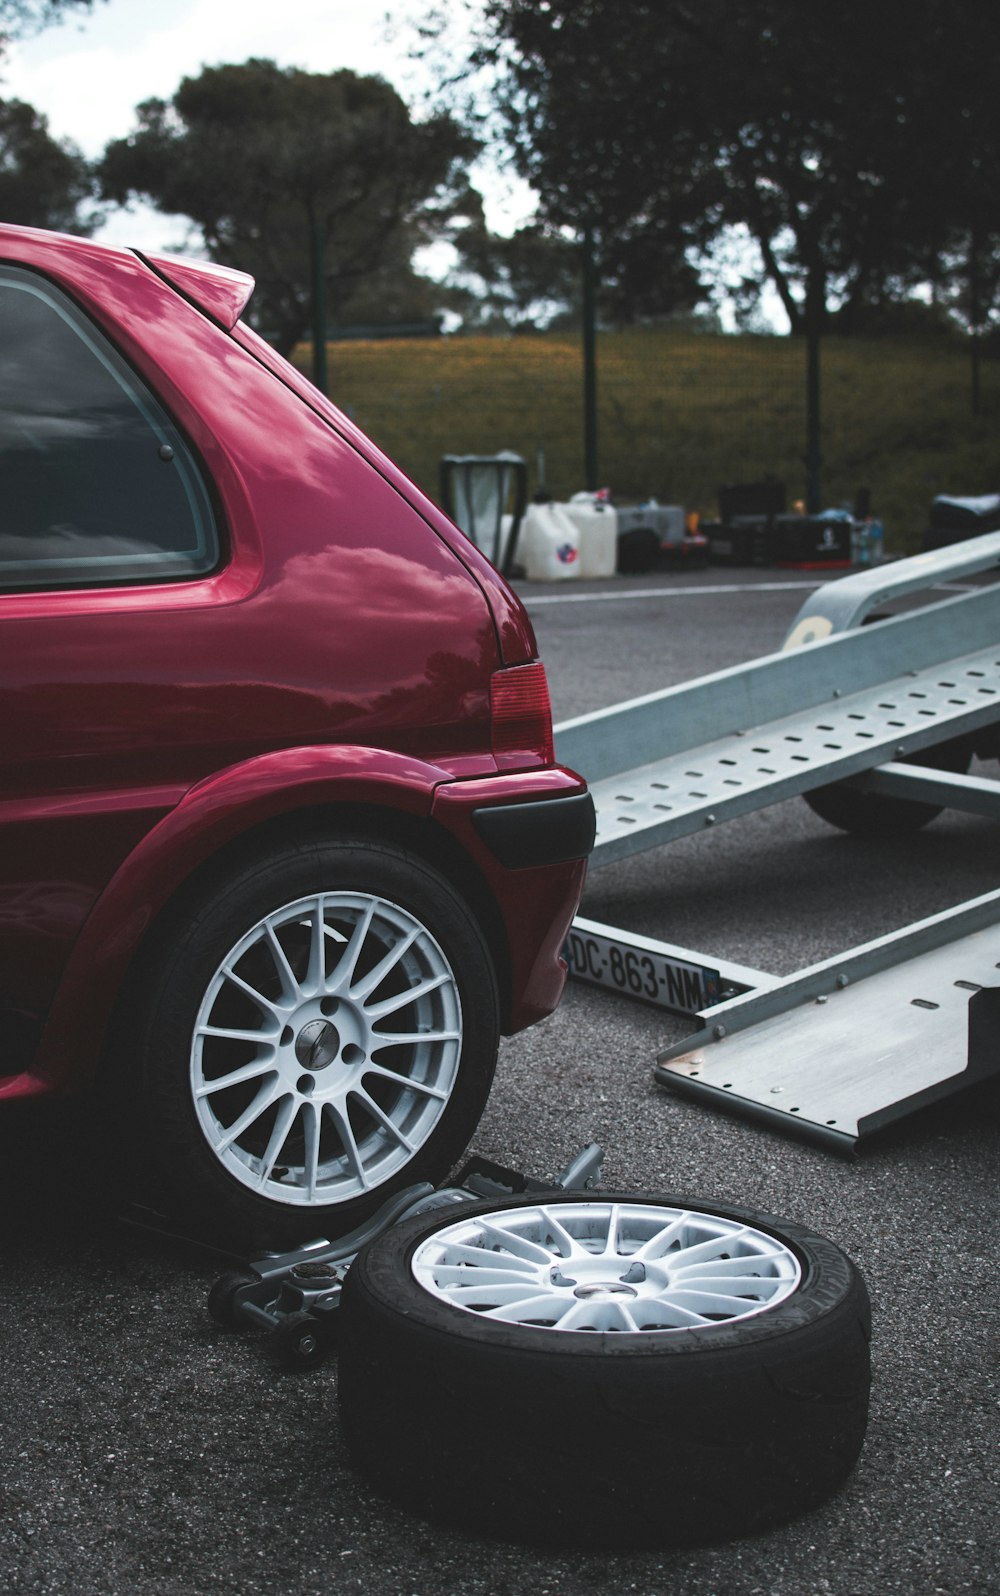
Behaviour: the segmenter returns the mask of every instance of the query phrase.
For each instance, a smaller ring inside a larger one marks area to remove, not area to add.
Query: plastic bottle
[[[869,559],[871,564],[880,563],[884,558],[884,528],[880,519],[872,518],[868,523]]]

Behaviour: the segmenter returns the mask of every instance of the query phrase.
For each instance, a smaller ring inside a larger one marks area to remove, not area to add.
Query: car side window
[[[87,317],[45,278],[21,268],[0,264],[0,590],[97,586],[187,578],[210,571],[218,561],[219,543],[209,495],[192,452],[156,398]]]

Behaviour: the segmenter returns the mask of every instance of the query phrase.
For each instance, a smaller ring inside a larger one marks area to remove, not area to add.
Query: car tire
[[[813,790],[803,795],[806,803],[820,818],[841,830],[871,839],[888,839],[917,832],[941,814],[944,806],[859,791],[843,781]],[[965,738],[957,738],[907,757],[899,762],[960,774],[968,772],[971,761],[971,747]]]
[[[282,1246],[321,1235],[335,1237],[358,1226],[401,1186],[443,1178],[460,1156],[477,1125],[490,1090],[499,1038],[497,982],[485,939],[471,911],[447,880],[424,860],[393,845],[360,838],[286,846],[253,861],[205,894],[165,940],[138,1030],[137,1146],[143,1159],[152,1155],[156,1200],[235,1245]]]
[[[820,1503],[846,1479],[860,1452],[868,1413],[870,1309],[865,1285],[853,1264],[834,1244],[799,1225],[738,1208],[670,1196],[563,1193],[432,1212],[400,1224],[365,1246],[348,1272],[341,1302],[339,1397],[345,1435],[356,1463],[374,1486],[400,1505],[465,1531],[540,1545],[628,1549],[702,1543],[755,1533]],[[710,1281],[719,1264],[725,1290]]]

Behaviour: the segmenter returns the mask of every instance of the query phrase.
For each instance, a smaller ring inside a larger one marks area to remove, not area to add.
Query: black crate
[[[772,525],[769,518],[746,516],[736,518],[729,522],[709,522],[701,524],[701,530],[708,538],[708,555],[711,563],[740,566],[767,565],[772,563]]]
[[[771,532],[771,563],[778,566],[805,569],[848,568],[852,563],[852,522],[823,516],[777,515],[774,520]]]

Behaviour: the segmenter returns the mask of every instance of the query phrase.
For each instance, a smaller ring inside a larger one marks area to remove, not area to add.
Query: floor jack
[[[383,1204],[363,1226],[334,1241],[320,1238],[284,1253],[268,1253],[226,1271],[212,1284],[207,1307],[215,1322],[228,1329],[254,1327],[267,1330],[272,1351],[283,1367],[300,1371],[316,1367],[334,1351],[338,1308],[345,1273],[362,1247],[396,1223],[432,1210],[510,1195],[586,1190],[598,1180],[604,1154],[601,1147],[591,1142],[552,1181],[542,1181],[475,1155],[467,1161],[453,1185],[437,1188],[426,1182],[410,1185]]]

